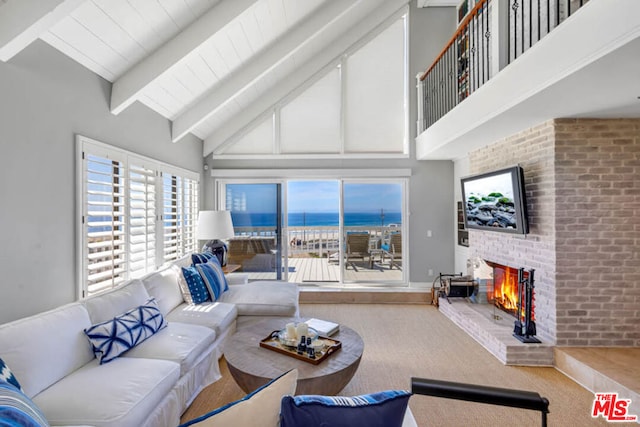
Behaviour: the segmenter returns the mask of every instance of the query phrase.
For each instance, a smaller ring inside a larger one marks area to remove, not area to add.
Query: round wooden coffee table
[[[330,337],[341,342],[342,348],[317,365],[303,361],[259,346],[260,341],[276,330],[283,329],[287,323],[303,321],[307,319],[282,318],[272,318],[239,328],[226,344],[224,348],[224,356],[230,371],[237,384],[248,394],[252,391],[287,371],[297,368],[299,375],[295,394],[306,394],[337,395],[348,383],[354,375],[359,365],[364,347],[363,339],[353,330],[344,325],[340,325],[340,332]]]

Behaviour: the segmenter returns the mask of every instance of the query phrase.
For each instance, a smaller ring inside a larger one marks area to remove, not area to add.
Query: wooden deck
[[[304,257],[306,258],[289,258],[289,268],[288,281],[305,284],[310,286],[321,285],[340,284],[340,269],[339,264],[335,262],[331,262],[326,258]],[[398,283],[402,281],[402,271],[395,266],[390,270],[388,259],[383,263],[376,260],[370,269],[368,260],[356,262],[355,269],[350,265],[346,268],[344,279],[345,282],[363,282],[371,284],[395,282]],[[250,280],[275,280],[276,276],[275,272],[250,272],[249,275]]]

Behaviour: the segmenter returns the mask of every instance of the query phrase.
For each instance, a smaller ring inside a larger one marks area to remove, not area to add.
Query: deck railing
[[[428,128],[540,40],[585,4],[589,0],[478,0],[473,8],[461,22],[456,31],[432,64],[425,72],[418,75],[418,116],[417,129],[418,135]]]
[[[339,250],[339,228],[336,226],[294,226],[288,228],[285,236],[282,238],[283,244],[288,246],[287,250],[288,256],[295,256],[304,254],[308,254],[313,256],[324,257]],[[371,249],[379,248],[390,231],[398,230],[398,227],[388,226],[345,226],[343,231],[348,232],[356,231],[361,232],[367,231],[370,235]],[[241,237],[271,237],[275,238],[276,233],[273,227],[234,227],[236,236]]]

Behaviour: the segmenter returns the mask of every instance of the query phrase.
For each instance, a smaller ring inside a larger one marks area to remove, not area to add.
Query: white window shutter
[[[129,278],[135,278],[140,277],[156,268],[155,252],[156,242],[156,213],[155,170],[131,163],[129,167],[129,204],[128,208],[129,236],[128,254],[129,268]]]
[[[83,175],[85,176],[83,188],[83,229],[84,256],[82,261],[85,274],[87,292],[93,293],[116,286],[124,281],[127,275],[127,267],[125,247],[127,233],[125,215],[125,202],[126,170],[124,161],[85,153],[83,161]]]

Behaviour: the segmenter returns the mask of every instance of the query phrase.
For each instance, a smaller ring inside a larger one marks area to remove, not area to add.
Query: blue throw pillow
[[[195,265],[202,263],[206,263],[213,258],[215,258],[215,256],[212,252],[208,251],[204,251],[206,252],[198,253],[193,253],[191,257],[192,259],[192,264]]]
[[[315,395],[285,396],[282,401],[281,408],[281,427],[294,427],[298,426],[313,427],[321,427],[325,426],[340,427],[362,426],[373,427],[402,427],[406,410],[411,393],[403,390],[389,390],[376,393],[351,397],[339,396],[323,396]]]
[[[193,304],[198,304],[203,302],[210,301],[212,297],[211,297],[207,288],[199,272],[195,266],[190,267],[182,267],[182,273],[189,290]]]
[[[92,345],[94,353],[101,364],[109,362],[128,350],[139,344],[160,330],[167,326],[154,297],[150,298],[146,303],[110,320],[92,326],[84,330]]]
[[[207,288],[213,302],[216,301],[228,288],[226,280],[218,263],[211,263],[199,264],[195,266]]]
[[[39,408],[33,402],[33,401],[20,390],[12,384],[0,379],[0,426],[15,427],[49,427],[49,424]]]
[[[22,387],[15,376],[4,361],[0,357],[0,379],[13,385],[22,392]]]

